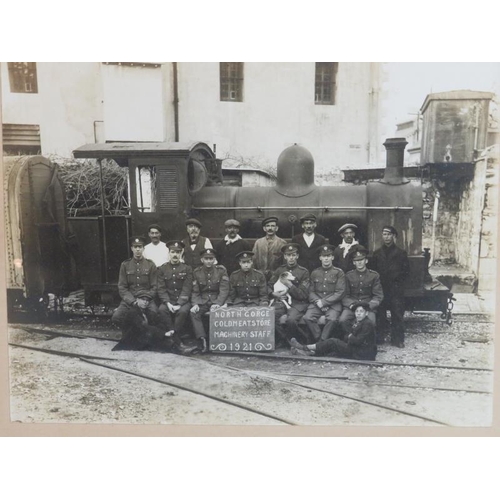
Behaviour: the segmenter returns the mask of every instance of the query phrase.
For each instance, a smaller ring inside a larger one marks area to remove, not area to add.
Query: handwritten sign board
[[[223,308],[210,312],[210,337],[209,347],[210,351],[219,352],[256,351],[271,351],[275,349],[274,309],[267,307],[233,307],[229,308]]]

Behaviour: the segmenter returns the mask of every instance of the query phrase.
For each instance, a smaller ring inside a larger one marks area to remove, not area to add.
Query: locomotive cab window
[[[156,194],[157,176],[156,167],[148,165],[141,165],[136,167],[136,188],[137,208],[141,213],[157,212],[157,198]]]

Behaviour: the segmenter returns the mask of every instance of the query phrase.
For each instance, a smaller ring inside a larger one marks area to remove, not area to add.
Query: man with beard
[[[223,265],[227,269],[229,277],[234,272],[240,269],[238,262],[237,255],[242,252],[250,250],[250,244],[246,241],[238,234],[240,230],[240,223],[236,220],[230,219],[225,222],[225,229],[226,235],[223,240],[218,243],[215,248],[219,264]]]
[[[267,217],[262,222],[262,226],[263,230],[266,234],[266,236],[261,238],[256,241],[253,248],[254,258],[254,268],[263,272],[267,280],[269,280],[275,270],[281,265],[283,258],[281,250],[287,242],[277,236],[278,227],[278,217]]]
[[[144,257],[148,259],[153,261],[158,268],[163,264],[169,261],[169,251],[165,243],[161,241],[162,229],[158,224],[151,224],[148,229],[148,235],[151,241],[150,243],[145,246],[144,251]]]
[[[224,266],[215,264],[215,253],[213,249],[207,248],[201,252],[201,259],[202,265],[193,271],[193,287],[191,300],[192,306],[190,310],[191,318],[195,335],[199,341],[202,352],[207,352],[207,336],[202,319],[204,315],[221,307],[227,300],[229,293],[229,278],[226,270]]]
[[[303,231],[303,233],[297,235],[292,238],[292,242],[298,244],[300,248],[298,264],[306,268],[310,273],[320,265],[318,258],[318,249],[323,245],[328,243],[325,237],[315,232],[317,226],[316,217],[314,214],[305,214],[300,220]]]
[[[202,251],[208,248],[212,249],[213,247],[209,239],[200,235],[202,225],[200,221],[194,218],[188,218],[185,223],[188,236],[181,241],[185,246],[183,259],[185,264],[189,265],[193,270],[201,265],[201,261],[200,256]]]
[[[342,269],[345,273],[355,268],[355,267],[352,261],[352,251],[359,243],[355,238],[355,233],[358,228],[355,224],[348,223],[340,227],[338,231],[342,238],[342,242],[335,250],[333,256],[333,266]]]
[[[308,303],[310,280],[309,271],[298,264],[299,250],[299,245],[295,243],[288,243],[283,246],[281,250],[286,264],[279,267],[275,270],[268,284],[269,293],[274,299],[273,306],[275,310],[275,320],[276,346],[288,345],[288,340],[293,337],[303,336],[298,324],[308,307]],[[278,280],[288,289],[280,291],[274,291],[274,286]],[[296,278],[293,281],[280,277],[285,273],[289,272]],[[291,298],[291,302],[289,305],[285,299],[287,293]]]

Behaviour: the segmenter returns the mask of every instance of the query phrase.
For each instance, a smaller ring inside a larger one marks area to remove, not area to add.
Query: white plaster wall
[[[163,78],[161,66],[154,67],[131,66],[108,64],[102,64],[102,81],[104,100],[104,124],[106,140],[121,141],[164,141],[164,117],[165,109],[163,103]]]
[[[241,156],[257,160],[263,165],[275,165],[279,154],[287,147],[296,142],[308,148],[314,156],[317,172],[326,171],[336,168],[366,165],[369,159],[370,126],[369,93],[373,85],[370,74],[370,63],[340,63],[337,78],[336,105],[314,105],[314,92],[315,63],[244,63],[244,79],[243,102],[220,102],[219,77],[219,63],[178,63],[180,141],[200,140],[212,145],[217,143],[217,157],[223,157],[227,154]],[[171,75],[167,74],[166,88],[170,87]],[[167,103],[167,110],[172,107]]]

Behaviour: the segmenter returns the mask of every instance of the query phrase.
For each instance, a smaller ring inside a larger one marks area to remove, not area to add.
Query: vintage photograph
[[[492,425],[500,151],[500,63],[290,62],[146,62],[0,62],[0,98],[3,194],[2,219],[4,237],[10,422],[24,424],[139,424],[242,426],[370,426],[377,427],[486,428]]]

